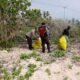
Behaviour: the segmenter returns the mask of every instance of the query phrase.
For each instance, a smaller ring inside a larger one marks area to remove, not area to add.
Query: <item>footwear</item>
[[[48,53],[51,53],[51,51],[48,51]]]
[[[42,51],[42,53],[45,53],[45,51]]]

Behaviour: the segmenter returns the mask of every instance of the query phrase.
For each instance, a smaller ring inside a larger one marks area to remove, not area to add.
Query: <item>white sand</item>
[[[22,70],[20,74],[21,75],[25,75],[25,74],[28,70],[28,69],[27,65],[31,63],[38,65],[37,66],[37,71],[35,71],[33,75],[31,75],[33,76],[28,79],[30,80],[80,80],[80,66],[79,66],[74,63],[72,63],[71,57],[67,57],[63,60],[58,60],[50,64],[44,64],[43,62],[39,61],[35,61],[34,57],[33,59],[32,57],[31,59],[26,61],[25,59],[25,61],[23,60],[20,61],[20,63],[18,62],[20,57],[20,54],[23,53],[29,53],[33,52],[26,49],[20,48],[14,48],[13,50],[8,53],[8,52],[4,50],[2,51],[0,51],[0,61],[4,66],[5,67],[9,70],[8,71],[10,70],[11,71],[13,67],[13,66],[17,65],[15,66],[22,66]],[[44,70],[49,69],[51,74],[52,75],[48,75],[48,73]],[[69,65],[72,65],[72,69],[69,69]],[[44,53],[43,55],[45,55]],[[42,63],[42,67],[41,65]],[[68,79],[65,79],[66,78]]]

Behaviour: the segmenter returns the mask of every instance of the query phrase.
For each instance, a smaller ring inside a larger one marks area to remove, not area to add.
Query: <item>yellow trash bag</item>
[[[33,44],[33,48],[36,49],[42,48],[41,47],[41,38],[39,38],[35,40]]]
[[[66,36],[63,35],[59,40],[59,45],[61,49],[66,50],[67,49],[67,45]]]

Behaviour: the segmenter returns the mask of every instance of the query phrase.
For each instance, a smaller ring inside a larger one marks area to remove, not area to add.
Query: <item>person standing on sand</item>
[[[39,35],[41,39],[42,45],[42,52],[45,53],[45,44],[47,44],[47,46],[48,52],[52,52],[50,50],[50,45],[49,38],[47,33],[47,29],[45,24],[44,21],[38,29]]]

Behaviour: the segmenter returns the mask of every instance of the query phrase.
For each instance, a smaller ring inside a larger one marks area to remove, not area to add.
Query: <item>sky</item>
[[[35,9],[33,8],[40,9],[42,11],[49,11],[51,15],[53,18],[64,19],[73,19],[71,18],[79,19],[80,21],[80,0],[30,0],[32,4],[31,7],[31,8]]]

